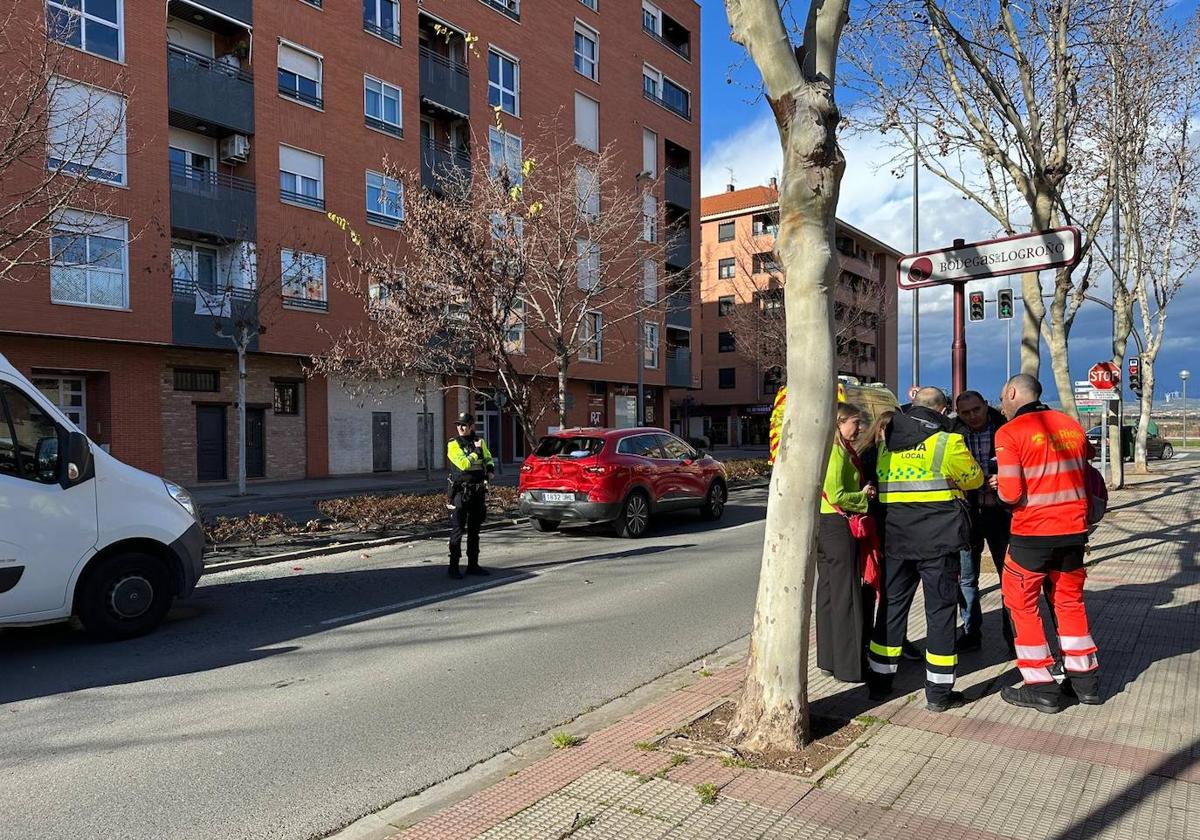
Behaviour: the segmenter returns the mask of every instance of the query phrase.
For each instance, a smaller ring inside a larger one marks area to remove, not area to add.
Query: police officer
[[[457,419],[457,435],[447,443],[447,457],[450,473],[451,532],[449,542],[449,577],[457,579],[464,577],[459,567],[462,551],[461,546],[464,530],[467,538],[467,575],[489,575],[488,571],[479,565],[479,533],[486,511],[486,484],[494,476],[494,463],[486,442],[474,432],[474,416],[464,412]]]
[[[951,425],[945,414],[949,401],[938,388],[921,388],[907,414],[895,414],[879,446],[877,464],[878,494],[884,529],[884,590],[868,650],[868,685],[871,699],[882,700],[889,695],[902,651],[908,615],[919,581],[923,585],[927,626],[926,667],[926,698],[929,711],[940,712],[963,705],[963,695],[953,691],[957,659],[955,648],[960,552],[969,548],[969,522],[963,502],[964,491],[978,489],[984,482],[983,472],[970,453],[961,434],[950,433]]]

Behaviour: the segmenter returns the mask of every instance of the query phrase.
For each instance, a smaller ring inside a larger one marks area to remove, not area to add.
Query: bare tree
[[[810,740],[807,691],[809,628],[815,572],[815,535],[820,494],[833,433],[834,351],[832,314],[838,267],[834,251],[835,214],[845,162],[835,135],[841,117],[834,97],[839,44],[848,13],[846,0],[809,0],[799,45],[792,44],[779,5],[775,0],[725,0],[734,40],[744,46],[760,71],[767,100],[775,115],[784,154],[779,200],[780,228],[775,250],[788,283],[785,297],[787,377],[792,392],[811,394],[815,398],[787,400],[779,452],[772,475],[760,577],[746,679],[729,735],[748,750],[795,749]]]
[[[0,75],[0,181],[5,185],[0,198],[0,280],[23,281],[33,276],[22,269],[50,266],[71,236],[51,247],[51,241],[64,223],[74,235],[91,232],[90,214],[102,214],[111,207],[115,192],[104,185],[125,185],[125,98],[131,92],[121,72],[105,80],[105,87],[120,90],[123,96],[100,87],[86,60],[47,34],[46,14],[29,15],[27,7],[10,3],[0,19],[0,56],[4,56],[4,73]]]

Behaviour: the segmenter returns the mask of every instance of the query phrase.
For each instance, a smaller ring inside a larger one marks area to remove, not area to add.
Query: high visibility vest
[[[999,477],[999,494],[1002,500],[1014,505],[1011,532],[1020,536],[1072,535],[1086,533],[1088,504],[1084,466],[1087,462],[1085,433],[1079,424],[1063,413],[1050,410],[1040,410],[1020,414],[997,431],[995,443]]]
[[[961,484],[980,486],[982,474],[967,448],[961,435],[939,431],[911,449],[892,452],[883,441],[878,446],[877,474],[878,480],[878,499],[882,504],[947,502],[964,498]],[[951,477],[961,476],[965,481],[952,481]]]
[[[782,386],[777,391],[770,416],[769,425],[769,461],[772,465],[776,459],[781,435],[781,431],[787,396],[787,386]],[[845,401],[845,385],[838,381],[837,390],[837,398],[839,402]]]

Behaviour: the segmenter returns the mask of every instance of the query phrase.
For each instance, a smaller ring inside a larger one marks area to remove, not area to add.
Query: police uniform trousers
[[[468,568],[479,565],[479,533],[486,513],[485,487],[479,483],[455,484],[453,498],[454,509],[450,512],[449,563],[451,570],[458,569],[462,554],[462,541],[465,532],[467,545],[466,550]]]
[[[858,543],[851,533],[846,517],[840,514],[821,513],[817,541],[817,579],[815,599],[817,663],[819,668],[832,672],[835,678],[844,682],[861,682],[865,680],[866,664],[865,660],[866,642],[870,634],[875,601],[874,590],[863,585]]]
[[[926,697],[931,703],[945,700],[953,689],[957,659],[955,641],[959,586],[959,551],[938,557],[920,559],[884,557],[883,590],[869,648],[869,685],[884,692],[890,691],[900,660],[907,627],[907,619],[919,582],[923,587],[927,629],[926,652]]]
[[[1004,567],[1002,586],[1004,602],[1012,618],[1016,633],[1015,645],[1018,665],[1026,686],[1056,692],[1057,686],[1050,670],[1055,660],[1047,643],[1038,600],[1044,587],[1055,617],[1065,672],[1073,686],[1089,693],[1098,693],[1099,670],[1096,645],[1091,637],[1083,596],[1086,573],[1083,563],[1084,546],[1074,546],[1028,549],[1012,546]]]

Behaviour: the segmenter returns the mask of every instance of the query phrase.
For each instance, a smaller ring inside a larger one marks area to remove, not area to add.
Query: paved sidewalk
[[[726,766],[714,759],[693,756],[681,764],[666,750],[643,751],[634,744],[652,741],[739,691],[743,670],[739,664],[687,682],[682,688],[590,735],[580,746],[558,751],[432,814],[421,811],[356,836],[383,836],[389,826],[396,840],[780,840],[785,838],[1013,840],[1189,840],[1200,836],[1200,574],[1195,556],[1200,538],[1200,464],[1184,461],[1168,465],[1150,482],[1116,493],[1089,555],[1088,608],[1100,652],[1105,703],[1100,707],[1073,706],[1055,717],[1012,707],[999,700],[999,687],[1019,681],[1000,640],[996,575],[982,581],[988,642],[983,651],[961,657],[959,686],[972,702],[963,709],[937,716],[923,709],[919,663],[903,663],[897,687],[908,693],[879,706],[864,691],[823,678],[810,662],[812,713],[847,720],[867,714],[879,720],[833,770],[809,781],[778,773]],[[925,635],[920,610],[914,608],[910,636],[919,640]],[[713,785],[716,802],[702,803],[697,785]],[[401,812],[403,802],[380,815]]]

